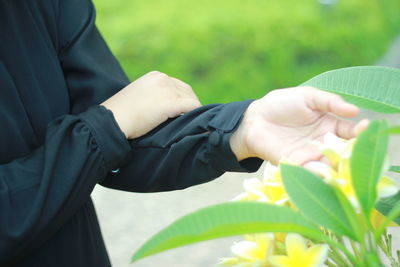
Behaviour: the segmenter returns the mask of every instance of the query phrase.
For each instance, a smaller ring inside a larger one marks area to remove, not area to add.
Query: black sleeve
[[[85,112],[78,115],[67,115],[52,122],[48,127],[44,144],[29,155],[0,166],[0,266],[7,258],[11,258],[25,250],[33,248],[54,234],[81,206],[87,199],[96,184],[104,179],[108,171],[119,165],[129,152],[129,145],[115,122],[111,112],[102,107],[94,107]]]
[[[136,140],[130,140],[131,148],[131,159],[128,164],[119,167],[119,172],[109,174],[102,184],[107,187],[128,191],[139,192],[147,192],[173,190],[183,188],[208,181],[219,176],[226,171],[255,171],[262,161],[254,159],[248,160],[238,164],[229,146],[229,139],[250,101],[236,103],[206,106],[167,122],[146,136]],[[69,0],[63,2],[63,13],[66,19],[73,13],[78,17],[86,18],[72,22],[67,19],[63,20],[61,24],[67,26],[61,30],[67,33],[63,36],[76,36],[63,41],[64,45],[61,49],[61,58],[65,75],[70,91],[73,112],[80,112],[89,106],[99,104],[125,86],[128,82],[126,76],[105,43],[95,26],[95,14],[93,6],[90,0]],[[74,22],[77,26],[71,27]],[[77,15],[78,11],[82,13]]]
[[[233,132],[238,125],[242,116],[250,101],[245,101],[226,104],[205,106],[165,123],[144,137],[131,141],[133,159],[110,177],[104,180],[101,184],[108,187],[127,191],[140,192],[151,192],[181,189],[209,181],[221,175],[226,171],[247,172],[255,172],[263,162],[259,159],[248,159],[238,163],[230,147],[229,140]]]
[[[7,260],[39,246],[65,224],[87,200],[95,185],[103,180],[110,171],[120,166],[123,161],[129,158],[131,147],[116,123],[111,112],[103,107],[95,106],[88,109],[86,104],[105,97],[128,81],[122,72],[112,70],[118,64],[105,52],[105,56],[92,59],[83,52],[78,52],[81,47],[81,40],[86,39],[100,55],[107,49],[96,34],[89,34],[84,30],[92,24],[93,16],[89,0],[78,1],[60,1],[59,56],[66,69],[66,79],[71,89],[71,96],[74,100],[72,108],[74,114],[61,117],[52,122],[48,126],[43,144],[26,156],[0,166],[0,265],[3,266]],[[81,67],[71,68],[71,62],[79,59]],[[94,94],[90,91],[92,87],[101,88]],[[66,13],[73,11],[69,8],[76,3],[74,14]],[[84,72],[90,64],[93,72]],[[76,94],[79,89],[80,95]]]

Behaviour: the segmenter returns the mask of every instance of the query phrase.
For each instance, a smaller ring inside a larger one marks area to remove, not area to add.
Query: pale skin
[[[346,102],[340,96],[309,87],[297,87],[275,90],[251,103],[247,109],[239,126],[230,139],[231,148],[238,161],[252,157],[257,157],[276,164],[282,158],[304,165],[311,161],[323,160],[322,156],[310,142],[314,140],[320,140],[327,132],[331,132],[342,138],[348,139],[354,137],[367,126],[368,121],[363,121],[356,123],[344,119],[354,117],[359,113],[359,109],[355,106]],[[200,102],[190,86],[183,82],[159,72],[150,72],[132,83],[101,104],[113,112],[115,118],[122,131],[129,140],[140,137],[168,119],[190,111],[201,106]]]

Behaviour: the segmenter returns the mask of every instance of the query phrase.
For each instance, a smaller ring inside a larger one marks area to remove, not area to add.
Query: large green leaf
[[[253,202],[233,202],[208,207],[183,217],[157,234],[144,244],[132,257],[132,261],[136,261],[144,257],[170,249],[201,241],[250,233],[269,232],[291,232],[298,233],[317,240],[326,240],[326,237],[319,228],[294,211],[287,207],[271,205],[263,203]]]
[[[383,113],[395,113],[400,112],[400,69],[375,66],[362,66],[358,67],[353,67],[334,70],[323,73],[307,81],[303,85],[311,86],[335,93],[341,95],[348,101],[361,107]]]
[[[387,216],[389,215],[390,211],[392,211],[394,207],[400,205],[400,193],[397,193],[397,194],[391,197],[380,199],[377,204],[376,207],[377,210],[384,215]],[[400,224],[400,217],[398,217],[393,220],[398,224]]]
[[[353,218],[349,218],[347,212],[342,205],[342,201],[338,198],[337,193],[333,187],[329,185],[321,178],[308,171],[301,167],[283,164],[281,166],[283,180],[285,188],[289,195],[291,200],[300,210],[303,214],[316,223],[331,230],[335,233],[341,236],[347,236],[355,240],[359,239],[357,235],[358,230],[352,227],[355,215],[353,210]]]
[[[362,208],[367,218],[369,218],[369,214],[376,203],[377,197],[377,184],[383,171],[388,145],[388,135],[385,133],[389,127],[386,121],[372,121],[367,129],[359,135],[354,145],[351,160],[351,172],[353,187]]]

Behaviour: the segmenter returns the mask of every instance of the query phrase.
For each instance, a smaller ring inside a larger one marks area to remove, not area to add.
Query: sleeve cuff
[[[212,162],[214,162],[220,170],[224,171],[245,172],[256,172],[262,164],[263,160],[256,158],[249,158],[238,162],[230,146],[230,139],[233,133],[239,125],[245,111],[252,101],[253,100],[246,100],[248,101],[236,102],[222,105],[220,110],[210,122],[209,125],[213,130],[209,136],[209,143],[211,147],[209,151],[208,156]]]
[[[90,108],[85,112],[78,115],[82,121],[83,121],[87,124],[97,143],[104,157],[106,170],[109,171],[119,168],[123,163],[129,159],[131,148],[128,141],[116,122],[112,112],[102,106],[95,106]]]

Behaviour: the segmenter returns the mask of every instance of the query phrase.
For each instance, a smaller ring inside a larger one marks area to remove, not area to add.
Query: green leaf
[[[351,176],[354,190],[366,217],[369,218],[369,214],[376,203],[377,197],[377,184],[382,174],[388,146],[388,135],[384,133],[389,127],[386,121],[372,121],[367,129],[359,135],[354,145],[351,160]]]
[[[392,212],[393,208],[400,205],[400,192],[395,195],[391,197],[380,199],[376,205],[376,209],[381,213],[386,216],[388,216],[391,210]],[[400,217],[398,217],[393,220],[394,221],[398,224],[400,224]]]
[[[391,166],[389,170],[391,172],[393,172],[400,173],[400,166]]]
[[[355,209],[350,202],[348,198],[344,195],[340,189],[336,187],[332,187],[333,191],[334,190],[339,201],[341,206],[345,212],[350,222],[351,226],[354,231],[355,234],[358,238],[358,240],[362,240],[363,236],[365,236],[366,228],[362,221],[360,221],[360,217],[357,214]]]
[[[343,199],[339,199],[333,187],[329,185],[321,178],[301,167],[283,164],[281,166],[283,182],[292,202],[296,205],[305,216],[316,223],[331,230],[335,233],[341,236],[347,236],[357,241],[359,238],[356,233],[357,229],[353,229],[352,225],[352,221],[348,216],[347,212],[341,205]]]
[[[374,234],[376,240],[380,240],[379,239],[385,230],[393,221],[397,222],[396,219],[398,219],[400,215],[400,205],[396,204],[398,205],[393,205],[391,209],[387,211],[387,214],[384,214],[386,218],[384,220],[381,224],[376,230]]]
[[[154,236],[143,245],[132,257],[132,261],[136,261],[147,256],[161,252],[170,249],[206,240],[251,233],[268,232],[291,232],[300,234],[318,240],[326,240],[326,237],[319,228],[294,211],[287,207],[279,206],[256,202],[231,202],[217,205],[205,208],[181,218]]]
[[[360,107],[383,113],[396,113],[400,112],[400,69],[375,66],[362,66],[358,67],[353,67],[334,70],[323,73],[307,81],[303,85],[311,86],[338,94],[342,96],[346,100]]]

